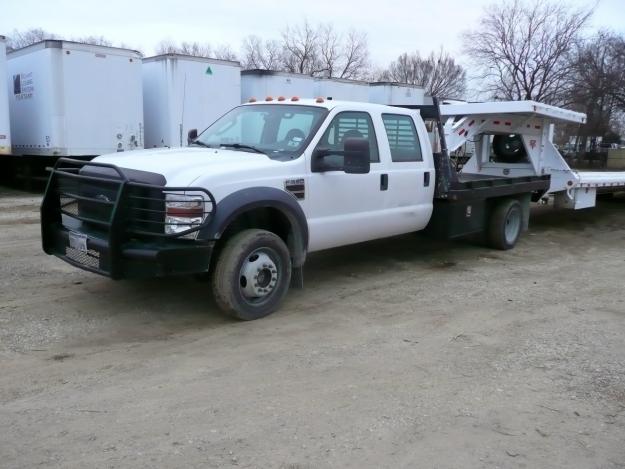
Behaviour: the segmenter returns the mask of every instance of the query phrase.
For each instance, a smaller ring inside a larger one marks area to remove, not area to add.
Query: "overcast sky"
[[[265,0],[257,2],[242,0],[215,1],[117,0],[3,0],[0,12],[0,34],[10,36],[12,31],[38,27],[67,38],[92,35],[103,36],[117,44],[122,42],[149,55],[153,55],[155,46],[163,39],[229,44],[238,54],[242,38],[252,34],[267,38],[276,38],[287,23],[300,22],[305,18],[313,22],[331,22],[338,30],[353,28],[367,32],[372,62],[377,65],[384,65],[404,51],[420,50],[425,53],[442,46],[459,56],[462,46],[459,33],[474,25],[484,8],[493,3],[491,0],[387,0],[374,2],[370,0]],[[606,27],[625,34],[625,0],[600,0],[591,23],[592,28]],[[584,6],[593,2],[581,0],[573,0],[573,4]]]

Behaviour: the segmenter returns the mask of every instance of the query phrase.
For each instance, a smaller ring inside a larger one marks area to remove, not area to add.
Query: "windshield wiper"
[[[199,140],[195,140],[190,143],[190,145],[192,145],[194,144],[208,148],[211,148],[211,145],[205,143]]]
[[[239,143],[221,143],[220,145],[221,147],[225,147],[239,149],[248,149],[261,154],[266,154],[266,153],[253,146]]]

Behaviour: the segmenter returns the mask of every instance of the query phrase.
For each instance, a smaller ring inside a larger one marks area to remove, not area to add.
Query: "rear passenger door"
[[[422,145],[428,144],[424,125],[417,126],[412,116],[408,114],[383,113],[381,116],[385,133],[381,139],[380,146],[388,146],[388,151],[390,155],[386,208],[393,214],[392,219],[396,232],[409,232],[422,229],[427,225],[433,209],[434,173],[430,161],[424,161],[422,149]]]

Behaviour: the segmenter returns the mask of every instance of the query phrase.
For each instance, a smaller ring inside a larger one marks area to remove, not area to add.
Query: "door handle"
[[[382,191],[386,191],[388,188],[388,174],[381,174],[380,179],[380,190]]]
[[[424,173],[424,187],[428,187],[430,184],[430,173],[431,172],[427,171],[425,172]]]

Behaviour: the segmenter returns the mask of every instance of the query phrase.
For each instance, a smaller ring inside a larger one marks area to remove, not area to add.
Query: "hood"
[[[164,175],[168,186],[189,186],[198,178],[206,174],[215,175],[225,174],[245,169],[264,168],[270,166],[279,165],[279,163],[262,154],[243,151],[189,147],[177,149],[151,149],[122,152],[99,156],[93,160],[102,163],[113,164],[121,168],[152,172]]]

